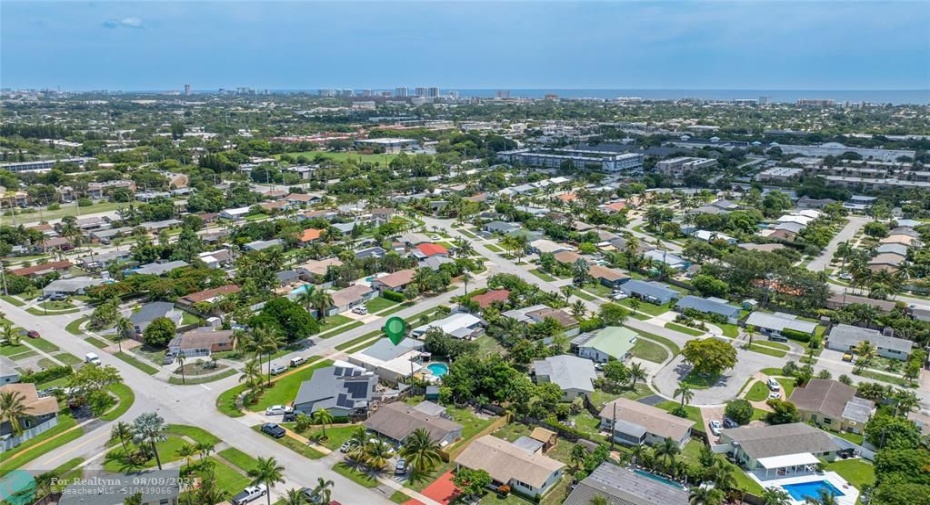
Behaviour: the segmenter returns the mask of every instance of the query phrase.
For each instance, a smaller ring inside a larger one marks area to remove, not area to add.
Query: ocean
[[[585,98],[614,99],[622,97],[636,97],[649,100],[699,99],[728,101],[742,99],[757,99],[765,96],[770,103],[793,103],[800,99],[814,99],[833,100],[838,103],[847,102],[866,102],[876,104],[930,104],[930,89],[920,90],[719,90],[705,89],[701,90],[617,89],[500,89],[509,93],[511,98],[542,98],[550,94],[563,98]],[[457,91],[463,97],[496,97],[498,89],[462,89]],[[442,89],[442,94],[446,95],[451,89]]]

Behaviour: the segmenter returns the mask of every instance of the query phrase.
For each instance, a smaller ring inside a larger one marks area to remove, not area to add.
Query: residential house
[[[750,250],[766,252],[777,252],[781,250],[786,249],[786,246],[780,243],[769,243],[763,244],[747,243],[743,243],[738,245],[739,247],[746,250]]]
[[[380,339],[367,348],[354,353],[349,356],[349,362],[375,373],[382,380],[392,383],[401,382],[421,371],[425,367],[421,364],[423,356],[423,342],[412,338],[408,338],[395,345],[388,339]]]
[[[627,208],[627,202],[624,200],[620,200],[618,201],[602,205],[601,207],[605,213],[611,214],[621,212]]]
[[[905,257],[891,253],[885,253],[877,255],[870,260],[868,265],[870,270],[874,272],[882,270],[892,271],[893,272],[898,270],[905,261]]]
[[[448,257],[449,253],[445,247],[439,244],[431,243],[424,243],[416,246],[411,253],[413,256],[419,260],[436,256]]]
[[[832,294],[827,300],[825,304],[826,308],[834,310],[844,307],[851,304],[865,304],[873,307],[883,312],[889,312],[895,309],[896,303],[892,301],[875,299],[859,296],[849,294],[845,292]]]
[[[332,366],[316,369],[309,380],[302,382],[293,403],[294,411],[310,415],[321,409],[327,409],[335,418],[366,416],[372,403],[381,397],[378,391],[378,376],[362,367],[343,362],[337,362]]]
[[[674,415],[662,409],[624,398],[620,398],[606,404],[600,412],[601,429],[612,434],[616,442],[630,446],[643,444],[652,445],[659,444],[669,437],[681,448],[688,442],[694,422]]]
[[[8,270],[8,273],[16,276],[32,278],[40,277],[52,273],[67,274],[72,266],[71,262],[67,260],[57,261],[37,264],[31,266]]]
[[[850,351],[865,340],[874,346],[879,356],[906,361],[912,352],[913,346],[912,341],[885,335],[876,330],[843,324],[838,324],[832,328],[826,342],[826,348],[846,353]]]
[[[314,260],[312,259],[305,262],[301,267],[313,275],[321,277],[325,277],[331,267],[338,267],[342,265],[342,261],[337,258],[328,258],[321,260]]]
[[[135,503],[139,505],[178,505],[180,493],[180,468],[154,470],[122,474],[99,472],[86,479],[67,479],[70,483],[61,493],[60,497],[57,501],[57,505],[122,505],[126,503]],[[138,496],[134,502],[134,496]]]
[[[580,397],[591,395],[594,391],[594,381],[598,378],[592,361],[574,356],[568,355],[550,356],[543,360],[534,361],[532,365],[533,373],[537,383],[553,383],[559,386],[563,393],[562,400],[568,402]]]
[[[250,207],[241,207],[237,208],[227,209],[220,211],[219,216],[221,218],[236,221],[243,219],[251,211]]]
[[[692,235],[692,237],[698,240],[706,242],[724,241],[728,244],[733,245],[737,243],[736,239],[720,232],[704,230],[697,230]]]
[[[908,247],[916,247],[919,243],[919,239],[903,234],[897,234],[895,235],[890,235],[887,237],[883,238],[878,242],[881,244],[899,244],[904,245]]]
[[[555,319],[561,326],[566,337],[571,337],[578,334],[579,329],[578,327],[579,321],[562,309],[555,309],[543,304],[539,304],[519,309],[508,310],[500,315],[514,319],[522,323],[531,324],[541,323],[547,318]]]
[[[438,255],[433,256],[422,259],[418,262],[418,268],[428,268],[434,271],[438,271],[442,265],[454,263],[454,260],[446,256]]]
[[[513,490],[528,496],[543,495],[561,480],[564,464],[542,454],[540,450],[536,452],[531,452],[504,440],[488,434],[472,441],[454,460],[457,466],[477,470],[485,470],[497,485],[508,485]]]
[[[390,208],[378,208],[370,210],[370,215],[373,222],[377,225],[383,224],[389,222],[392,218],[394,214],[394,209]]]
[[[371,282],[371,287],[381,292],[386,290],[398,292],[403,292],[408,285],[412,283],[416,275],[416,271],[412,269],[401,270],[381,277],[374,278]]]
[[[720,447],[728,452],[742,466],[762,479],[778,477],[782,478],[798,474],[810,474],[810,467],[820,464],[821,460],[832,461],[840,448],[830,435],[808,424],[796,423],[756,427],[742,427],[722,430],[720,437]]]
[[[303,230],[299,235],[298,241],[303,245],[307,245],[320,240],[323,230],[319,229],[311,228]]]
[[[179,325],[182,319],[182,312],[176,309],[172,303],[168,302],[151,302],[144,305],[136,312],[131,314],[129,318],[133,325],[137,336],[141,337],[148,325],[154,320],[161,317],[167,318],[173,322],[175,326]]]
[[[168,344],[169,351],[177,355],[182,355],[187,358],[202,358],[207,357],[216,352],[233,351],[235,339],[233,330],[217,330],[210,328],[198,328],[174,337]]]
[[[811,422],[834,431],[845,431],[855,433],[860,433],[876,408],[874,402],[863,398],[856,397],[856,388],[834,380],[822,379],[811,379],[805,386],[796,388],[787,399],[796,406],[803,422]]]
[[[630,276],[618,269],[610,268],[595,264],[589,267],[589,275],[603,285],[609,288],[618,288],[624,283],[630,280]]]
[[[80,260],[81,264],[84,269],[94,269],[105,268],[113,264],[119,263],[130,258],[132,253],[129,251],[114,251],[98,254],[94,254],[85,257]]]
[[[292,205],[301,207],[321,202],[319,195],[304,193],[291,193],[284,197],[284,201]]]
[[[430,328],[438,328],[444,333],[455,338],[460,339],[471,340],[478,337],[482,333],[486,323],[478,317],[471,314],[459,312],[451,315],[443,319],[435,321],[419,327],[412,330],[411,335],[417,338],[423,337]]]
[[[694,310],[704,314],[714,314],[725,317],[728,323],[732,324],[736,324],[740,317],[743,308],[728,304],[727,305],[726,301],[718,298],[703,298],[691,295],[689,295],[680,299],[676,304],[675,309],[679,312],[683,313],[687,310]]]
[[[623,284],[619,287],[623,293],[629,296],[639,298],[643,300],[660,306],[669,303],[674,299],[679,299],[682,295],[673,289],[664,284],[652,281],[631,280]]]
[[[631,355],[633,347],[639,335],[628,327],[609,326],[599,330],[579,335],[570,342],[570,349],[579,356],[596,362],[603,363],[613,359],[623,361]]]
[[[397,445],[403,445],[408,436],[418,429],[422,429],[429,433],[430,439],[437,443],[442,447],[446,447],[462,437],[462,426],[452,420],[449,415],[445,413],[445,408],[428,401],[424,401],[414,407],[400,401],[385,405],[380,408],[367,419],[364,424],[369,431],[379,434]]]
[[[747,326],[751,325],[755,328],[763,335],[767,336],[771,340],[784,340],[787,338],[782,335],[783,330],[791,330],[809,335],[813,335],[817,327],[816,323],[798,319],[795,315],[780,313],[752,312],[748,317],[745,322]]]
[[[193,293],[184,296],[178,299],[178,305],[190,307],[202,302],[212,303],[221,297],[228,297],[242,290],[238,285],[230,284]]]
[[[0,385],[16,383],[20,382],[20,372],[18,368],[18,364],[9,358],[5,356],[0,355]]]
[[[11,383],[0,386],[0,394],[9,393],[21,397],[26,413],[30,416],[20,420],[22,431],[21,435],[14,435],[10,422],[5,420],[0,425],[0,447],[4,451],[14,448],[22,443],[35,437],[57,425],[59,408],[57,399],[53,396],[39,398],[35,383]]]
[[[822,209],[828,205],[836,202],[836,200],[831,199],[827,198],[823,199],[814,199],[807,196],[803,196],[797,201],[795,205],[798,210],[811,209]]]
[[[499,221],[494,221],[484,225],[483,230],[489,233],[493,233],[505,235],[513,234],[521,231],[522,227],[519,223],[514,223]]]
[[[686,488],[675,486],[628,468],[604,462],[573,488],[563,505],[590,505],[597,496],[604,497],[609,505],[689,505],[689,494]]]
[[[333,315],[348,311],[369,301],[378,296],[378,293],[369,286],[362,284],[356,284],[332,293],[333,306],[327,315]]]
[[[908,253],[908,247],[902,244],[884,244],[880,246],[874,251],[879,255],[886,254],[892,254],[897,255],[903,258],[906,258]]]
[[[643,257],[657,263],[662,263],[675,270],[687,270],[690,266],[690,262],[675,254],[664,250],[653,249],[643,253]]]
[[[132,271],[132,273],[143,275],[154,275],[159,276],[167,274],[174,270],[189,266],[187,262],[180,260],[172,261],[158,263],[160,262],[151,263],[139,266]]]
[[[577,253],[573,251],[562,251],[554,254],[555,260],[559,263],[566,266],[571,266],[575,264],[578,260],[584,261],[588,261],[584,257]]]
[[[546,239],[538,239],[530,242],[529,245],[529,251],[533,253],[540,254],[550,253],[555,254],[565,251],[569,251],[573,248],[568,245],[559,243]]]
[[[112,282],[111,280],[103,279],[96,279],[88,277],[79,277],[70,279],[58,279],[50,283],[43,288],[43,294],[48,295],[60,294],[73,295],[83,295],[88,288]]]
[[[385,256],[388,251],[381,247],[377,246],[358,250],[355,253],[355,259],[363,259],[372,258],[379,259]]]
[[[478,305],[481,310],[483,310],[489,307],[494,303],[506,303],[509,299],[510,291],[506,289],[498,289],[494,290],[491,290],[479,295],[475,295],[471,297]]]
[[[289,270],[278,271],[275,275],[278,285],[282,287],[288,287],[293,286],[298,283],[301,279],[301,271],[294,269]]]
[[[233,252],[229,249],[224,248],[218,250],[199,253],[198,257],[208,268],[224,268],[229,267],[232,265],[234,258]]]
[[[47,253],[56,250],[68,249],[70,246],[70,242],[67,238],[63,237],[49,237],[44,240],[39,246],[39,248],[42,252]]]
[[[273,239],[271,240],[259,240],[247,243],[242,246],[243,250],[251,252],[254,251],[260,251],[274,247],[279,246],[283,246],[285,242],[281,239]]]
[[[428,237],[424,235],[419,233],[407,233],[401,236],[400,239],[407,247],[414,247],[420,244],[426,243],[430,243],[431,241]]]

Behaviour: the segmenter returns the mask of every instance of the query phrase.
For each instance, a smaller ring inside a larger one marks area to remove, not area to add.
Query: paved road
[[[837,233],[821,254],[807,265],[807,269],[816,272],[820,272],[828,268],[833,257],[839,245],[843,242],[851,240],[860,229],[871,220],[867,217],[855,216],[848,216],[848,222],[841,231]]]

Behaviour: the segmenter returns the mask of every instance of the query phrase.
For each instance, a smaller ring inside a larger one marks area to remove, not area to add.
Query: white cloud
[[[142,19],[137,17],[127,17],[120,19],[110,19],[103,22],[103,26],[106,28],[114,29],[123,27],[124,28],[140,29],[144,27]]]

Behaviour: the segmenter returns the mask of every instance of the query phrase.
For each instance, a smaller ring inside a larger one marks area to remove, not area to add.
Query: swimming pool
[[[638,475],[639,475],[652,480],[668,485],[677,489],[682,489],[681,485],[675,482],[652,473],[636,469],[632,471]]]
[[[824,489],[836,496],[844,496],[844,493],[838,489],[829,482],[825,480],[815,481],[802,483],[782,485],[781,487],[790,494],[792,498],[799,501],[803,501],[807,498],[820,499],[820,490]]]
[[[308,292],[312,291],[312,286],[310,285],[305,284],[294,289],[290,292],[290,295],[295,296],[300,294],[304,292]]]
[[[427,364],[426,368],[431,371],[433,376],[437,377],[441,377],[447,374],[449,370],[448,364],[438,362]]]

